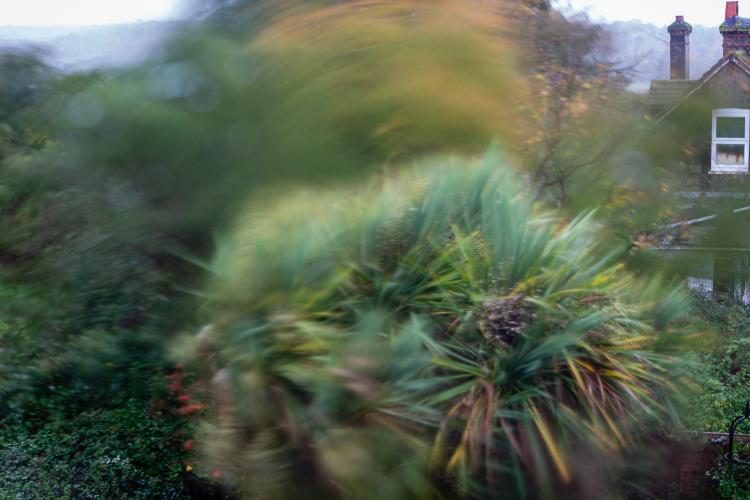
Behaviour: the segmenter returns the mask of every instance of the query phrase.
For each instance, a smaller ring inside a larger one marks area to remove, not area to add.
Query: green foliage
[[[4,493],[30,497],[32,483],[41,483],[35,493],[49,497],[174,496],[182,486],[173,472],[185,458],[181,446],[190,436],[185,417],[169,414],[153,416],[151,406],[165,399],[163,345],[173,333],[194,327],[195,289],[204,271],[176,255],[190,255],[199,260],[210,253],[213,231],[231,222],[237,202],[268,183],[303,182],[359,175],[383,161],[436,150],[475,150],[511,124],[501,98],[512,94],[511,71],[485,20],[473,19],[468,9],[420,8],[423,15],[413,16],[412,3],[326,10],[323,24],[305,8],[257,24],[258,29],[224,34],[214,25],[189,27],[156,58],[138,67],[106,75],[57,75],[33,53],[0,56],[0,376],[0,442],[8,445],[0,480]],[[397,452],[404,444],[390,436],[379,477],[371,472],[361,488],[387,482],[389,467],[400,467],[414,455]],[[381,431],[374,427],[371,433],[358,435],[363,448],[381,442]],[[417,476],[397,491],[423,491],[424,477]],[[331,439],[331,446],[348,446],[349,439]],[[320,37],[320,46],[309,45],[309,37]],[[387,376],[404,368],[393,364]],[[106,434],[113,428],[123,429],[121,434]],[[121,444],[135,442],[141,451]]]
[[[747,306],[737,303],[730,298],[720,296],[712,299],[696,298],[694,312],[696,320],[703,322],[707,331],[716,331],[718,335],[713,344],[707,350],[693,354],[691,376],[696,394],[685,414],[686,423],[690,429],[702,431],[726,432],[732,420],[740,414],[745,404],[750,398],[750,339],[747,335],[750,331],[750,311]]]
[[[35,330],[17,331],[17,322],[9,325],[0,337],[4,359],[0,390],[0,491],[22,498],[96,498],[126,495],[133,498],[180,498],[185,496],[185,485],[179,473],[188,456],[182,446],[189,436],[188,421],[176,414],[176,404],[170,402],[166,390],[166,379],[161,367],[164,363],[156,339],[127,332],[113,334],[101,331],[79,335],[66,342],[58,338],[56,346],[47,346],[41,354],[24,343],[29,334],[33,343]]]
[[[63,184],[33,182],[27,192],[22,189],[29,180],[17,175],[10,184],[18,198],[5,205],[0,222],[4,230],[0,252],[4,270],[0,283],[0,446],[6,452],[1,459],[0,490],[24,498],[97,498],[127,495],[137,498],[173,498],[186,495],[183,478],[175,475],[187,457],[181,446],[190,437],[186,419],[173,413],[177,406],[165,407],[158,416],[151,405],[166,398],[165,370],[170,366],[163,355],[164,330],[189,323],[189,297],[177,291],[172,278],[180,267],[169,264],[178,260],[159,257],[154,249],[159,240],[149,241],[143,231],[127,230],[117,223],[122,213],[109,212],[97,193],[89,194]]]
[[[441,151],[481,151],[494,136],[516,134],[516,108],[505,103],[521,99],[523,86],[516,82],[507,44],[496,35],[499,14],[487,7],[400,1],[286,10],[258,33],[229,36],[217,29],[186,26],[182,35],[167,46],[162,57],[88,86],[61,89],[45,108],[57,146],[19,167],[31,172],[56,168],[59,180],[87,193],[114,198],[139,207],[138,222],[188,238],[200,238],[231,220],[238,202],[270,183],[305,183],[349,179],[380,169],[381,162]]]
[[[739,416],[750,397],[748,386],[750,380],[750,308],[725,296],[717,295],[713,297],[695,297],[693,304],[694,321],[699,322],[705,330],[717,334],[707,348],[690,355],[690,397],[681,412],[687,427],[696,431],[727,432],[732,421]],[[717,486],[720,498],[750,498],[750,475],[745,467],[740,466],[730,470],[723,464],[717,464],[717,468],[711,471],[711,477]],[[737,446],[737,451],[746,458],[748,449]],[[748,427],[741,425],[737,432],[748,433]]]
[[[42,61],[43,53],[28,49],[15,51],[5,50],[0,51],[0,160],[20,149],[37,149],[45,144],[46,137],[40,126],[40,106],[54,91],[55,73]]]
[[[730,467],[726,460],[720,460],[715,468],[707,473],[711,479],[720,498],[727,499],[745,499],[750,498],[750,472],[745,465],[735,465]],[[734,448],[735,455],[741,460],[747,462],[750,450],[748,443],[735,443]]]
[[[185,431],[183,422],[167,415],[144,417],[150,412],[137,400],[131,400],[116,408],[91,410],[72,416],[58,415],[42,428],[32,433],[25,433],[16,427],[4,429],[0,436],[0,489],[7,498],[111,498],[125,495],[129,498],[186,498],[187,492],[181,477],[183,455],[181,443],[178,439],[178,431]],[[68,394],[63,389],[37,399],[36,404],[57,411],[78,395]]]
[[[590,214],[566,223],[535,210],[510,177],[501,157],[491,152],[480,166],[463,159],[438,158],[414,173],[401,175],[355,197],[302,195],[266,212],[251,206],[236,228],[232,249],[214,267],[217,277],[211,306],[213,325],[186,342],[211,389],[215,412],[201,439],[209,467],[217,467],[248,496],[295,497],[302,483],[311,490],[308,495],[370,496],[386,486],[369,483],[387,471],[391,497],[428,496],[436,485],[462,495],[479,496],[503,490],[508,497],[552,495],[556,484],[574,492],[576,485],[606,489],[607,478],[617,477],[619,453],[640,441],[653,423],[669,415],[679,371],[674,355],[683,338],[685,297],[656,279],[636,280],[618,262],[625,250],[602,249]],[[587,471],[575,465],[582,455],[597,466]],[[339,443],[338,436],[347,436],[348,447]]]
[[[187,419],[175,413],[178,405],[168,402],[165,373],[169,365],[163,354],[164,331],[190,322],[190,297],[176,289],[175,277],[191,266],[168,254],[167,239],[139,224],[141,211],[128,200],[128,185],[98,184],[102,177],[93,173],[83,182],[73,182],[65,154],[48,163],[50,147],[42,151],[28,141],[34,135],[47,136],[34,117],[44,116],[59,94],[89,85],[92,79],[78,76],[63,81],[30,55],[0,58],[4,70],[0,88],[4,117],[14,128],[9,147],[3,150],[0,166],[0,451],[0,492],[19,498],[94,498],[128,496],[136,498],[174,498],[187,495],[185,478],[176,475],[188,457],[182,445],[190,437]]]
[[[266,187],[352,179],[422,154],[475,152],[493,137],[529,136],[515,113],[527,87],[516,80],[507,43],[499,35],[507,22],[492,2],[350,2],[332,7],[325,2],[217,2],[221,7],[205,25],[190,26],[157,57],[140,66],[112,74],[59,77],[29,53],[0,57],[0,493],[22,498],[174,498],[191,494],[185,470],[191,433],[186,415],[204,411],[203,399],[215,401],[200,431],[207,472],[260,497],[351,497],[416,498],[440,494],[529,496],[596,488],[618,474],[618,457],[670,410],[683,297],[657,280],[637,280],[617,263],[625,249],[603,248],[592,214],[567,223],[535,209],[506,174],[493,171],[503,161],[491,155],[484,166],[445,157],[352,198],[339,192],[294,196],[267,212]],[[211,253],[213,232],[233,224],[238,206],[251,196],[256,200],[236,227],[232,246],[207,268],[217,274],[206,310],[214,324],[177,348],[194,356],[199,381],[177,403],[166,390],[164,345],[175,332],[195,329],[196,286],[203,278],[202,259]],[[561,57],[580,42],[573,65],[586,62],[589,38],[579,35],[557,52],[557,43],[544,48]],[[567,70],[559,79],[552,67],[549,81],[570,82],[569,96],[586,87]],[[555,102],[577,119],[583,108],[563,92]],[[550,12],[546,2],[527,2],[536,11]],[[575,467],[582,455],[595,467]],[[563,132],[581,131],[570,121]]]

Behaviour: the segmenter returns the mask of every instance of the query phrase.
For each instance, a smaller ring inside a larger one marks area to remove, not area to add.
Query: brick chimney
[[[692,26],[684,20],[683,15],[677,15],[675,21],[667,29],[670,35],[670,79],[674,80],[681,79],[689,79],[689,37],[692,30]]]
[[[745,51],[746,53],[750,51],[750,19],[743,18],[739,17],[739,1],[727,1],[725,11],[725,19],[719,28],[723,38],[723,56],[740,51]]]

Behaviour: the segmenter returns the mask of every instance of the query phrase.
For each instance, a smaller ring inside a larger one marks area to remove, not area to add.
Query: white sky
[[[160,19],[167,18],[173,15],[177,0],[0,0],[0,25],[82,25],[130,22],[141,20]]]
[[[114,23],[153,19],[161,19],[173,16],[178,0],[0,0],[0,25],[81,25]],[[723,19],[725,0],[555,0],[558,5],[571,4],[574,8],[587,10],[593,19],[620,20],[637,19],[661,25],[670,24],[676,14],[683,14],[688,22],[710,26],[719,25]],[[750,17],[750,0],[740,0],[740,14]]]
[[[570,4],[578,10],[586,9],[594,20],[602,18],[611,21],[636,19],[660,25],[668,25],[673,21],[676,15],[685,15],[685,20],[695,25],[718,26],[724,19],[725,0],[555,0],[558,5]],[[740,15],[744,17],[750,17],[750,0],[740,0]]]

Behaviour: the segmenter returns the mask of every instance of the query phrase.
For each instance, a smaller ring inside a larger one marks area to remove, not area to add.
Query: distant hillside
[[[651,79],[669,79],[669,38],[665,26],[659,27],[655,25],[636,21],[616,22],[604,26],[612,36],[610,45],[611,56],[623,66],[632,67],[633,90],[647,92]],[[717,25],[712,27],[694,26],[690,39],[690,79],[697,79],[722,57],[722,39]]]
[[[94,26],[31,27],[27,26],[0,26],[0,48],[27,46],[39,47],[49,53],[49,62],[58,68],[69,71],[125,66],[137,63],[153,53],[177,24],[171,21],[148,21],[135,23]]]

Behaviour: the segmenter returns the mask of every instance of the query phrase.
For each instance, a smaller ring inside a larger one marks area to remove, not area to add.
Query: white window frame
[[[711,160],[711,173],[721,174],[726,173],[748,173],[750,134],[750,110],[737,108],[723,108],[713,110],[712,115],[712,137]],[[717,138],[717,118],[722,118],[724,117],[741,117],[745,119],[745,129],[744,138]],[[725,165],[716,163],[716,154],[717,144],[744,145],[744,165]]]

